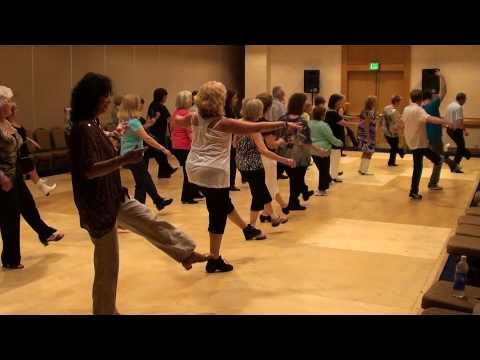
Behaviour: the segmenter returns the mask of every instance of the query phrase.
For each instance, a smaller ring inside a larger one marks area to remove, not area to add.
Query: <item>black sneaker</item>
[[[410,193],[409,196],[412,200],[422,200],[423,196],[420,194]]]
[[[209,259],[206,265],[206,273],[223,272],[229,272],[233,270],[233,266],[229,264],[225,263],[221,256],[217,259]]]
[[[315,191],[311,190],[303,194],[302,195],[304,201],[308,201],[310,197],[315,193],[313,192]]]
[[[397,167],[398,165],[394,163],[395,164],[390,164],[389,162],[388,166],[391,167]]]
[[[157,205],[156,203],[157,210],[160,211],[164,209],[165,207],[170,205],[173,201],[173,199],[162,199]]]
[[[278,178],[276,179],[281,180],[288,179],[288,176],[287,176],[283,174],[280,175],[276,177]]]
[[[288,215],[290,211],[288,207],[283,208],[281,209],[284,214],[287,215]]]
[[[295,204],[297,205],[289,205],[288,208],[290,211],[301,211],[306,210],[306,207],[299,204]]]
[[[267,216],[260,214],[260,222],[262,223],[266,223],[271,222],[272,218],[271,220],[271,216],[267,215]]]
[[[453,169],[452,173],[465,173],[460,169],[458,168],[454,170]]]
[[[257,229],[250,224],[249,223],[245,229],[242,229],[246,240],[262,240],[266,239],[266,236],[258,229]]]
[[[399,156],[403,159],[405,155],[405,150],[404,149],[400,149],[399,152]]]

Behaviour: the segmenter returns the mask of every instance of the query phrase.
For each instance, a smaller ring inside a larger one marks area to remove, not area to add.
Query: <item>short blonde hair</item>
[[[178,93],[176,99],[176,108],[179,109],[189,109],[192,105],[192,94],[191,92],[187,90],[183,90]]]
[[[242,104],[242,107],[241,114],[244,119],[252,121],[257,121],[263,114],[263,107],[264,109],[263,102],[259,99],[245,99]]]
[[[117,116],[120,121],[127,121],[131,119],[135,118],[139,119],[142,115],[141,113],[142,105],[140,96],[132,94],[128,94],[123,96]]]
[[[209,81],[201,86],[195,100],[200,115],[204,118],[209,118],[218,116],[222,116],[225,114],[224,109],[226,100],[226,96],[227,92],[226,88],[221,82],[213,81]]]

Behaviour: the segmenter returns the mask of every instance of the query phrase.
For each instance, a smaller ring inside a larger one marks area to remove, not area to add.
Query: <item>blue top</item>
[[[140,149],[144,147],[143,144],[143,139],[135,133],[143,126],[139,119],[133,118],[128,121],[128,127],[121,139],[121,146],[120,155],[123,155],[128,152],[136,149]]]
[[[442,127],[440,124],[436,124],[426,123],[427,134],[428,138],[431,143],[438,141],[442,139]],[[440,117],[440,107],[441,101],[440,97],[436,97],[433,101],[423,106],[424,110],[430,115],[433,116]]]
[[[369,111],[363,110],[360,115],[360,121],[358,127],[358,137],[361,142],[366,142],[367,136],[367,130],[369,135],[370,141],[374,145],[376,141],[376,113],[373,111]],[[368,130],[366,127],[366,121],[368,118],[370,121]]]

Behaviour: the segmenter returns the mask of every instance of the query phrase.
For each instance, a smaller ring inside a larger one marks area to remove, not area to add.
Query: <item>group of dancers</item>
[[[369,164],[375,151],[377,119],[381,119],[383,132],[391,148],[388,166],[396,166],[396,155],[404,156],[406,151],[399,146],[402,133],[413,155],[414,167],[410,197],[416,200],[421,199],[418,189],[424,155],[435,163],[429,189],[440,190],[438,183],[442,162],[447,162],[453,172],[461,172],[460,159],[471,156],[464,144],[463,104],[467,101],[465,94],[458,94],[455,102],[448,107],[446,119],[439,118],[438,108],[446,93],[444,77],[439,73],[442,85],[439,97],[417,89],[410,92],[411,104],[400,114],[401,97],[393,95],[391,104],[379,116],[376,97],[369,96],[359,117],[349,116],[345,96],[332,93],[327,102],[319,95],[312,106],[304,93],[293,93],[285,104],[285,91],[277,85],[270,94],[262,93],[242,101],[239,117],[234,113],[239,96],[219,82],[209,80],[193,93],[185,89],[176,95],[176,111],[170,116],[165,106],[167,90],[155,89],[154,100],[144,118],[143,111],[145,102],[139,95],[129,94],[116,98],[114,129],[106,130],[98,119],[109,110],[112,99],[112,82],[107,76],[89,72],[77,83],[72,92],[68,124],[65,133],[72,163],[71,174],[74,200],[79,213],[81,227],[88,231],[94,247],[93,314],[117,314],[116,297],[119,258],[117,229],[121,228],[141,235],[188,270],[197,262],[206,262],[207,273],[232,271],[234,267],[221,257],[221,245],[228,218],[242,231],[246,240],[264,240],[268,236],[256,226],[258,219],[275,227],[287,223],[290,211],[306,211],[305,203],[316,193],[305,183],[305,176],[312,159],[319,172],[317,195],[326,196],[331,185],[342,182],[340,165],[347,129],[358,125],[357,145],[362,154],[358,172],[362,175],[369,175]],[[0,90],[0,200],[10,205],[0,210],[3,245],[2,260],[4,268],[21,269],[19,219],[20,213],[36,229],[42,242],[59,241],[64,235],[41,221],[33,199],[23,181],[23,172],[17,168],[22,140],[19,132],[8,120],[12,115],[13,93],[7,88]],[[159,177],[169,177],[175,170],[167,161],[174,155],[183,169],[182,204],[196,204],[204,198],[209,215],[208,226],[210,245],[209,254],[198,253],[191,237],[170,223],[159,219],[145,204],[147,194],[159,211],[171,204],[173,199],[160,196],[148,170],[148,159],[154,157],[159,163]],[[243,181],[248,183],[251,195],[250,215],[247,222],[237,213],[229,192],[237,190],[234,181],[237,168]],[[456,160],[450,160],[444,151],[440,133],[435,126],[449,125],[448,131],[457,144]],[[135,180],[134,199],[130,198],[128,190],[121,185],[120,168],[130,170]],[[286,171],[289,183],[289,199],[285,201],[279,191],[278,182]],[[167,144],[165,133],[170,132],[171,144]],[[278,203],[280,211],[275,210],[273,199]]]

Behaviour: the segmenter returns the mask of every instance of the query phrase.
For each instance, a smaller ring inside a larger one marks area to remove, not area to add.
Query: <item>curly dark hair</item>
[[[233,99],[236,94],[238,96],[237,90],[227,89],[226,99],[225,106],[225,116],[229,118],[235,118],[237,117],[236,110],[238,110],[233,107]]]
[[[302,115],[304,111],[304,107],[307,100],[307,96],[303,93],[294,93],[289,99],[287,109],[287,113],[293,115]]]
[[[153,95],[153,102],[161,102],[164,98],[164,97],[168,95],[168,91],[166,89],[162,88],[158,88],[154,90]]]
[[[102,97],[109,97],[112,93],[112,82],[110,78],[104,75],[90,72],[85,75],[76,85],[72,90],[70,108],[71,106],[71,116],[70,118],[73,123],[81,120],[94,119],[97,115],[97,110]]]

